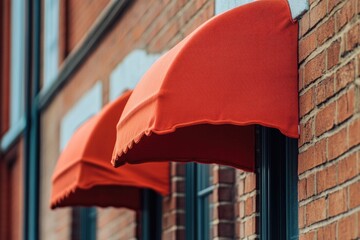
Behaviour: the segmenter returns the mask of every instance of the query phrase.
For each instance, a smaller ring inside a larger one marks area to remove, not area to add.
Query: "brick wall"
[[[212,215],[211,223],[212,227],[212,239],[233,239],[234,235],[235,224],[234,217],[234,196],[235,170],[229,167],[217,165],[214,165],[212,171],[213,169],[213,176],[214,190],[212,196],[212,209],[211,207]]]
[[[359,48],[360,22],[359,18],[360,2],[353,0],[340,1],[332,0],[312,0],[310,10],[300,19],[299,52],[299,74],[300,118],[301,137],[299,142],[299,224],[301,239],[335,239],[349,239],[359,237],[360,211],[359,203],[360,139],[359,98],[360,52]],[[70,81],[58,95],[42,116],[42,202],[41,228],[43,239],[55,237],[60,238],[68,236],[69,218],[69,211],[63,210],[49,211],[47,203],[49,198],[50,178],[59,153],[58,145],[59,123],[61,118],[79,98],[83,92],[89,89],[98,81],[103,81],[103,103],[108,102],[109,76],[113,69],[134,49],[142,48],[149,52],[160,53],[172,47],[198,26],[214,15],[214,1],[150,0],[152,1],[137,1],[128,8],[125,14],[72,77]],[[258,211],[256,175],[224,167],[214,166],[213,171],[215,189],[212,198],[212,236],[219,239],[234,238],[241,239],[258,237]],[[185,231],[184,192],[184,164],[171,163],[171,195],[163,199],[163,239],[184,239]],[[67,38],[60,44],[60,48],[72,49],[77,45],[108,2],[104,0],[97,3],[88,2],[66,1],[64,15],[70,17],[64,21],[69,28],[61,30]],[[101,240],[112,237],[123,239],[133,238],[136,231],[136,215],[132,212],[123,210],[101,209],[98,213],[98,234]],[[111,224],[124,224],[121,231]],[[122,230],[130,235],[119,236]]]
[[[114,239],[136,239],[136,233],[137,221],[136,217],[137,215],[135,211],[127,209],[121,208],[98,208],[97,215],[98,213],[97,225],[98,229],[97,234],[97,239],[101,240]]]
[[[360,81],[359,77],[360,69],[360,19],[359,15],[360,7],[360,1],[352,0],[339,1],[333,0],[310,0],[310,9],[302,18],[300,22],[299,49],[299,70],[300,118],[301,136],[299,143],[299,219],[300,239],[327,239],[354,239],[360,237],[360,152],[360,94],[359,89]]]
[[[23,156],[23,139],[20,139],[5,155],[4,153],[0,159],[0,172],[1,176],[0,193],[0,239],[12,239],[16,240],[22,238],[23,222]]]
[[[235,215],[236,224],[235,235],[236,239],[240,239],[249,238],[254,239],[259,236],[258,221],[259,211],[258,204],[258,200],[257,179],[255,173],[249,173],[238,170],[236,170],[236,187],[235,210],[236,208]]]
[[[59,63],[61,63],[66,57],[81,41],[87,34],[87,33],[98,17],[108,4],[111,0],[96,0],[98,1],[88,0],[81,1],[73,0],[66,0],[62,1],[59,1],[60,6],[59,33],[59,56],[60,60]]]
[[[9,102],[10,80],[10,37],[11,33],[10,28],[11,24],[10,23],[11,18],[10,13],[10,0],[5,0],[0,3],[1,8],[0,13],[1,11],[0,22],[0,31],[1,29],[0,38],[1,38],[0,43],[1,54],[0,61],[0,75],[1,79],[0,88],[0,103],[1,101],[0,108],[0,137],[8,130],[9,126]]]
[[[100,44],[71,78],[69,82],[56,97],[47,109],[43,113],[41,119],[41,137],[42,141],[41,154],[41,194],[40,227],[42,239],[68,239],[70,235],[71,217],[71,212],[69,208],[51,211],[48,204],[50,196],[51,178],[59,153],[59,135],[60,121],[67,112],[80,98],[82,94],[90,89],[96,82],[101,81],[103,88],[103,103],[108,102],[109,84],[109,77],[114,68],[130,53],[135,49],[142,48],[149,52],[161,53],[170,48],[182,39],[195,28],[214,14],[214,1],[187,1],[171,0],[163,1],[153,0],[151,1],[137,1],[128,8],[125,14],[115,25],[109,33],[105,36]],[[85,36],[91,25],[96,19],[108,1],[103,0],[99,6],[91,1],[80,2],[74,1],[61,1],[61,18],[71,13],[70,19],[60,19],[60,37],[69,36],[59,41],[60,57],[63,61],[69,52],[64,48],[73,49],[77,44],[81,44],[80,39]],[[163,199],[163,239],[184,239],[185,229],[185,220],[184,177],[185,169],[183,164],[173,163],[171,171],[171,195]],[[136,218],[135,213],[129,210],[120,209],[116,210],[110,209],[98,209],[98,228],[97,232],[99,239],[130,239],[136,236]],[[73,30],[65,29],[67,25],[72,25]]]
[[[163,206],[162,213],[163,211],[162,226],[162,239],[166,240],[177,239],[185,239],[185,177],[185,164],[179,163],[171,163],[171,172],[170,170],[171,178],[171,187],[169,196],[163,197]]]

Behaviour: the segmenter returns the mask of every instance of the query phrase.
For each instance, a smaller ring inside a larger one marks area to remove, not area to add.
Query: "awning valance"
[[[117,126],[117,138],[112,162],[116,167],[126,163],[137,163],[153,161],[190,161],[225,164],[250,171],[254,169],[255,135],[255,124],[276,128],[289,137],[298,137],[298,89],[297,54],[298,24],[292,20],[287,0],[260,0],[234,9],[212,18],[206,22],[164,55],[149,69],[137,86],[126,105]]]
[[[140,207],[141,199],[140,195],[142,187],[152,189],[163,195],[169,194],[169,163],[164,162],[160,163],[148,163],[136,165],[125,165],[118,169],[114,169],[110,163],[113,147],[116,137],[115,127],[119,117],[131,93],[127,92],[120,98],[104,107],[102,111],[87,121],[76,131],[59,158],[53,176],[51,202],[51,208],[70,206],[98,206],[105,207],[110,206],[137,209]]]

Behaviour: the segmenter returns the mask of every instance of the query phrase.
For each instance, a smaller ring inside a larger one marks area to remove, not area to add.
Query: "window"
[[[206,164],[188,163],[186,166],[186,239],[192,240],[195,239],[211,239],[211,220],[210,216],[211,200],[211,195],[214,188],[212,184],[211,171],[211,165]]]
[[[45,0],[44,13],[45,17],[44,24],[44,63],[43,61],[44,67],[44,86],[47,86],[54,81],[57,75],[58,71],[58,61],[59,55],[58,56],[59,23],[59,0]]]
[[[142,204],[140,229],[141,229],[139,239],[146,240],[161,240],[162,232],[162,197],[154,191],[147,189],[143,189],[143,200]]]
[[[71,239],[74,240],[95,240],[96,238],[96,233],[97,225],[96,216],[97,216],[96,212],[96,208],[77,207],[72,209],[72,216],[71,235]]]
[[[1,141],[1,149],[7,149],[22,131],[25,126],[25,120],[24,116],[25,106],[25,94],[24,90],[25,68],[25,5],[23,1],[19,0],[11,0],[11,39],[10,62],[10,110],[9,129]]]
[[[297,170],[297,140],[286,137],[277,130],[263,127],[258,128],[258,148],[260,153],[258,157],[259,169],[258,177],[260,185],[260,235],[262,240],[271,239],[298,239],[298,211],[297,188],[298,179]]]

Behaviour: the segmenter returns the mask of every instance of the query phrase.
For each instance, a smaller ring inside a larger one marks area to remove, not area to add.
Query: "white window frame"
[[[61,152],[66,146],[68,142],[78,127],[88,119],[92,116],[98,113],[102,108],[102,85],[99,80],[97,83],[80,98],[66,114],[62,119],[60,125],[60,135],[59,148]]]

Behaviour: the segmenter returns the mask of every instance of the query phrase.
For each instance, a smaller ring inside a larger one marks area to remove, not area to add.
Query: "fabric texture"
[[[110,163],[113,147],[116,137],[116,124],[125,105],[131,93],[127,92],[116,100],[104,107],[102,111],[87,121],[76,131],[59,158],[53,175],[51,201],[51,208],[70,206],[79,206],[124,207],[134,209],[139,209],[141,204],[141,189],[146,188],[154,190],[163,195],[169,194],[169,162],[147,163],[136,165],[125,165],[118,169],[114,169]]]
[[[112,164],[117,167],[127,163],[140,163],[158,161],[170,161],[212,163],[227,165],[250,171],[254,171],[255,161],[255,124],[276,128],[289,137],[298,138],[298,77],[297,64],[298,24],[292,20],[287,0],[260,0],[239,7],[214,17],[203,24],[153,64],[140,81],[128,101],[117,125],[117,137],[112,159]]]

